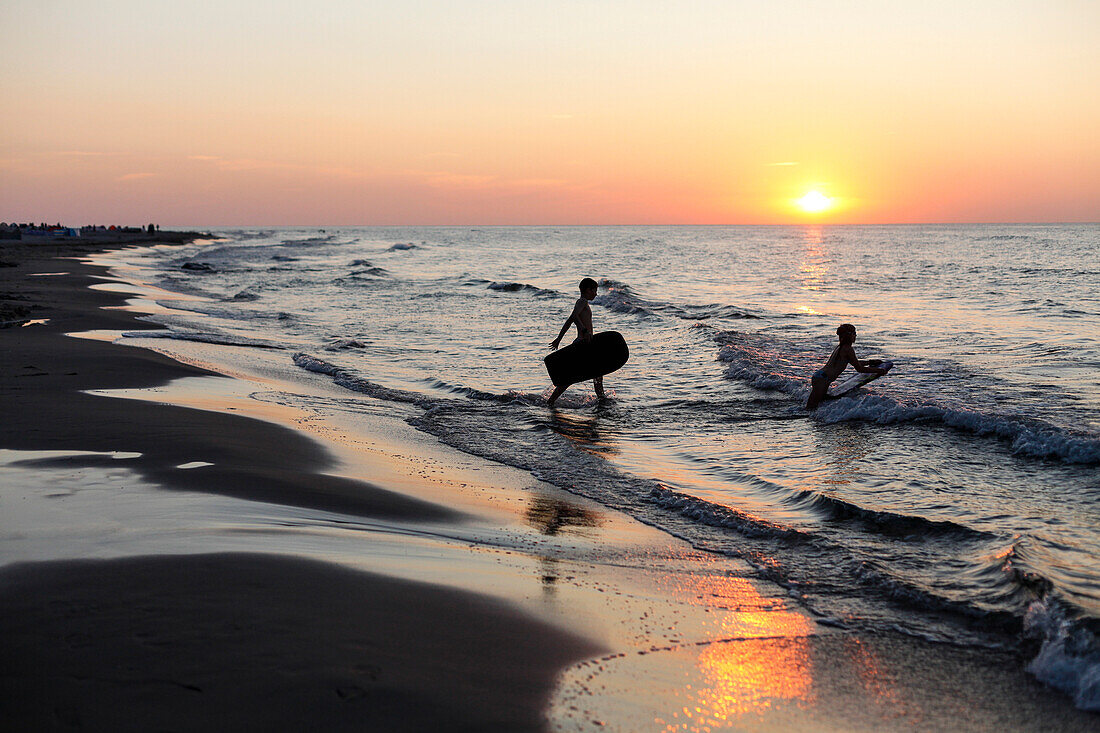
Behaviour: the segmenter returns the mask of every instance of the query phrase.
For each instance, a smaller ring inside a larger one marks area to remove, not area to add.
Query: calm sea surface
[[[959,644],[1019,647],[1036,676],[1069,692],[1080,706],[1100,709],[1100,225],[1096,225],[789,227],[386,228],[223,231],[217,243],[119,253],[163,288],[205,296],[156,320],[170,327],[166,337],[281,347],[256,351],[260,360],[329,375],[347,401],[379,399],[412,405],[412,424],[456,447],[512,465],[687,539],[697,547],[746,559],[818,613],[850,628],[891,628]],[[545,405],[549,382],[541,360],[577,298],[577,282],[587,275],[602,283],[592,309],[596,330],[620,330],[632,349],[628,365],[605,380],[614,401],[598,405],[588,384],[570,388],[553,414]],[[827,403],[811,417],[802,410],[812,372],[824,363],[842,321],[858,326],[857,354],[894,360],[895,370],[852,397]]]

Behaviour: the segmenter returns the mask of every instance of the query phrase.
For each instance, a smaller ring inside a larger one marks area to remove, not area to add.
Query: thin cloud
[[[209,164],[216,170],[226,173],[243,173],[266,172],[335,177],[349,179],[360,179],[370,177],[369,172],[345,167],[322,166],[249,158],[228,158],[212,155],[189,155],[187,159]]]
[[[561,188],[569,186],[569,182],[561,179],[553,179],[547,178],[543,179],[535,178],[519,179],[508,182],[508,185],[515,187],[530,188]]]
[[[429,172],[420,174],[428,185],[444,188],[462,188],[485,187],[497,180],[495,176],[481,175],[461,174],[443,171]]]

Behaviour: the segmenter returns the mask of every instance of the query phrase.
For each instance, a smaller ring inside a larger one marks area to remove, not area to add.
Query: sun
[[[807,213],[819,213],[827,210],[833,206],[833,200],[819,191],[815,190],[811,190],[795,202],[797,206]]]

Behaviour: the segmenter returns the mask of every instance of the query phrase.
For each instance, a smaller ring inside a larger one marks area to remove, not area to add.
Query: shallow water
[[[745,558],[819,614],[855,628],[891,628],[963,644],[1026,647],[1037,676],[1068,691],[1081,707],[1100,707],[1100,648],[1094,634],[1100,612],[1100,226],[976,226],[825,227],[410,228],[232,231],[220,242],[118,253],[149,282],[206,299],[164,302],[173,312],[154,316],[172,329],[162,336],[261,348],[255,358],[330,375],[348,399],[380,399],[419,405],[412,424],[463,450],[530,470],[538,477],[626,512],[709,550]],[[550,387],[540,359],[568,314],[583,275],[602,281],[592,312],[597,330],[621,330],[631,347],[630,363],[605,381],[615,400],[597,405],[588,386],[572,387],[553,414],[544,405]],[[893,359],[891,375],[808,416],[803,410],[810,375],[828,356],[842,321],[858,326],[858,355]]]

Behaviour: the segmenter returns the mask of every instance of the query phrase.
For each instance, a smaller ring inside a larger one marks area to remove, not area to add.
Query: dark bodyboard
[[[629,359],[629,349],[622,335],[614,331],[596,333],[588,343],[575,342],[546,356],[544,360],[549,375],[553,384],[557,387],[564,387],[611,373],[622,367]]]

